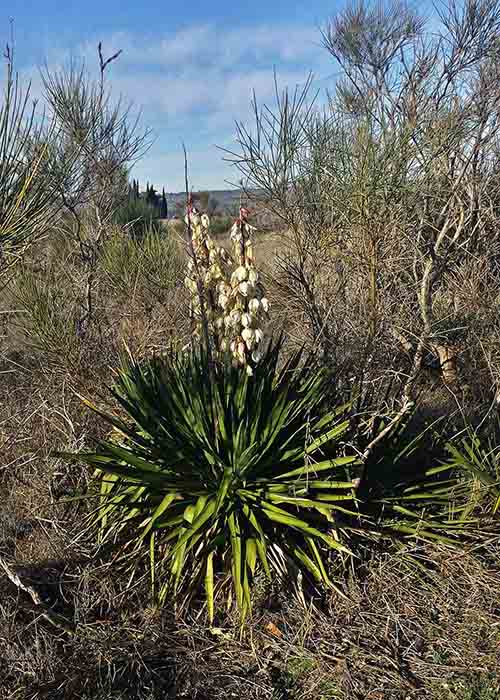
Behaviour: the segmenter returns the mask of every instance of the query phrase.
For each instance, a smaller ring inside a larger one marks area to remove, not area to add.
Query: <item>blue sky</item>
[[[234,135],[234,121],[249,119],[251,92],[255,90],[259,101],[272,102],[274,88],[273,67],[277,70],[280,85],[293,87],[304,82],[311,69],[321,86],[331,86],[335,67],[325,50],[321,48],[319,26],[341,5],[321,0],[294,2],[290,0],[216,1],[166,2],[135,0],[78,0],[10,0],[7,10],[0,9],[0,40],[5,42],[9,35],[9,18],[13,18],[18,68],[33,79],[35,93],[39,84],[37,67],[45,62],[52,66],[61,66],[72,56],[84,58],[91,69],[96,67],[96,44],[101,41],[107,55],[122,47],[123,55],[112,66],[108,77],[113,89],[142,109],[143,123],[152,127],[157,140],[151,150],[135,168],[135,175],[169,191],[183,190],[183,168],[182,141],[189,150],[191,182],[194,189],[227,187],[227,181],[237,182],[237,173],[224,162],[217,146],[230,146]]]

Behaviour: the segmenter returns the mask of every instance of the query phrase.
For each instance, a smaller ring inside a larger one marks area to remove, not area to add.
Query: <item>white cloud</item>
[[[320,50],[318,30],[291,25],[223,28],[210,24],[190,26],[169,35],[142,35],[124,31],[107,37],[102,43],[105,57],[120,48],[124,52],[110,67],[108,78],[114,92],[119,93],[142,109],[144,123],[152,125],[157,135],[157,143],[134,172],[143,174],[160,187],[164,185],[171,190],[182,188],[182,160],[180,144],[184,139],[189,147],[200,187],[224,187],[224,180],[231,175],[228,166],[220,163],[221,153],[208,147],[213,143],[227,142],[233,133],[235,120],[245,120],[252,115],[250,106],[253,90],[261,102],[273,101],[275,88],[273,70],[276,66],[279,85],[293,87],[305,82],[310,68],[324,73],[328,60],[325,52]],[[97,67],[96,41],[88,40],[71,53],[58,45],[52,48],[47,60],[50,66],[62,65],[71,55],[84,59],[90,70],[95,71]],[[162,172],[176,171],[176,178],[163,177]]]
[[[188,28],[165,40],[160,43],[162,57],[167,65],[177,66],[187,61],[205,65],[209,64],[226,67],[236,65],[242,61],[261,61],[270,58],[276,61],[292,61],[303,60],[316,50],[317,42],[316,32],[310,29],[284,25],[280,27],[264,26],[230,29],[221,29],[214,25],[203,25]]]
[[[224,154],[218,147],[191,149],[188,143],[188,173],[190,188],[194,191],[206,189],[227,189],[237,184],[239,178],[237,172],[229,163],[224,161]],[[147,181],[154,183],[155,187],[160,190],[164,187],[167,192],[178,192],[184,190],[184,154],[180,143],[178,147],[155,153],[153,152],[139,162],[134,169],[134,174],[145,187]]]

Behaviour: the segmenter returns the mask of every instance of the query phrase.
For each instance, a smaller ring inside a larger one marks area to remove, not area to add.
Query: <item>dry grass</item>
[[[434,566],[434,574],[424,579],[405,568],[397,555],[375,558],[362,576],[348,581],[346,600],[336,596],[316,600],[316,606],[307,608],[289,594],[263,590],[247,637],[241,641],[234,621],[224,617],[216,630],[207,629],[202,619],[176,620],[169,609],[160,614],[148,606],[147,585],[125,594],[125,582],[117,579],[113,565],[92,559],[90,541],[79,539],[78,520],[74,513],[53,515],[49,521],[35,518],[30,535],[19,528],[10,528],[10,548],[18,560],[19,572],[59,614],[71,621],[75,631],[70,635],[49,625],[27,596],[5,579],[1,582],[0,654],[5,670],[1,683],[1,698],[51,699],[166,698],[226,699],[244,697],[255,699],[395,699],[494,700],[500,690],[500,630],[498,540],[490,542],[480,552],[452,553],[439,549],[425,553]],[[9,513],[2,513],[2,524],[8,527]],[[32,565],[19,566],[28,554]],[[11,526],[17,517],[10,514]]]

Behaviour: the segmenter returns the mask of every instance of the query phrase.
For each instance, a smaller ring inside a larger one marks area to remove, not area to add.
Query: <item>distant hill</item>
[[[240,190],[206,190],[210,196],[210,202],[216,200],[218,205],[217,209],[220,213],[230,215],[236,215],[240,204]],[[184,206],[186,201],[186,196],[185,192],[173,193],[168,192],[166,195],[169,213],[169,218],[178,215],[178,205]]]
[[[205,190],[201,192],[209,195],[207,209],[209,213],[215,210],[215,214],[220,216],[237,217],[241,201],[241,191],[238,189],[228,190]],[[249,206],[251,213],[253,222],[257,225],[267,227],[277,224],[275,218],[269,211],[257,204],[258,194],[258,190],[252,190],[252,201]],[[178,218],[184,218],[185,213],[186,197],[185,192],[165,192],[165,198],[167,202],[168,215],[167,219]],[[160,209],[162,196],[154,189],[154,195],[156,198],[156,204]],[[139,192],[139,198],[144,199],[149,196],[145,190]],[[243,197],[243,203],[248,205],[247,197]],[[193,194],[196,200],[196,195],[201,193],[194,191]],[[205,207],[202,203],[201,208]]]

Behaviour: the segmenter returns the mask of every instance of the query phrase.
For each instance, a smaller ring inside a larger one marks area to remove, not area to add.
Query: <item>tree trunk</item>
[[[446,345],[433,345],[432,349],[438,357],[443,380],[447,385],[458,384],[457,352],[456,348]]]

